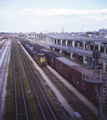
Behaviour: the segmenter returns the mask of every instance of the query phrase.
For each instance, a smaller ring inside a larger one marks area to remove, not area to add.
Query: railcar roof
[[[59,58],[55,58],[62,62],[68,66],[74,66],[79,65],[63,57],[57,57]]]
[[[40,49],[43,50],[45,52],[52,52],[50,50],[44,49]]]

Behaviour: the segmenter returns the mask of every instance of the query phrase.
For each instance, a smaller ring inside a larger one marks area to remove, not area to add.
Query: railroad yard
[[[107,0],[62,0],[52,0],[54,1],[46,0],[4,0],[0,0],[0,120],[107,120]]]
[[[4,96],[2,102],[0,102],[1,111],[0,112],[0,119],[7,120],[19,120],[51,120],[73,120],[74,118],[74,112],[77,112],[83,117],[80,119],[85,120],[97,120],[98,118],[98,104],[96,100],[96,94],[93,98],[88,94],[79,89],[79,87],[71,84],[71,82],[68,77],[69,75],[63,78],[60,73],[60,72],[55,71],[54,66],[50,67],[47,63],[47,67],[41,67],[37,64],[35,60],[25,46],[24,47],[25,43],[23,43],[18,39],[12,38],[11,41],[11,48],[10,61],[8,70],[7,85],[4,85],[4,86],[3,90],[6,86],[6,95],[5,99]],[[58,61],[60,58],[58,55],[57,62],[57,68],[59,64]],[[10,42],[9,44],[9,49],[10,47]],[[78,66],[76,63],[74,65]],[[93,87],[91,87],[92,89],[93,91]],[[88,96],[84,95],[87,94]],[[51,53],[46,53],[49,54]]]

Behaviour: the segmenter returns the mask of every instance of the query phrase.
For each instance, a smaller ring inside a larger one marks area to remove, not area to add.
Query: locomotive
[[[40,65],[38,66],[45,67],[47,66],[47,59],[44,53],[37,53],[39,54],[35,55],[34,56],[35,61]]]
[[[47,65],[47,59],[45,54],[43,53],[37,52],[39,51],[38,48],[39,50],[38,45],[36,47],[33,43],[32,45],[29,41],[22,41],[21,43],[25,48],[31,55],[34,59],[39,65],[41,67],[46,67]]]

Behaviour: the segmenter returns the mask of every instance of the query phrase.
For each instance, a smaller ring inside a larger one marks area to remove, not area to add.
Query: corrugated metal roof
[[[65,64],[69,66],[74,66],[79,65],[63,57],[57,57],[59,58],[55,58],[58,59],[60,61],[61,61]]]

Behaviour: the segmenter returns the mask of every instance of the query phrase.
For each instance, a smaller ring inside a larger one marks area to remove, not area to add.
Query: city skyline
[[[58,0],[51,1],[49,0],[23,0],[0,0],[0,32],[16,32],[23,31],[21,32],[34,31],[39,31],[58,32],[62,31],[62,27],[65,33],[66,32],[79,32],[92,31],[96,31],[103,28],[106,29],[107,29],[107,6],[107,1],[105,0]]]

